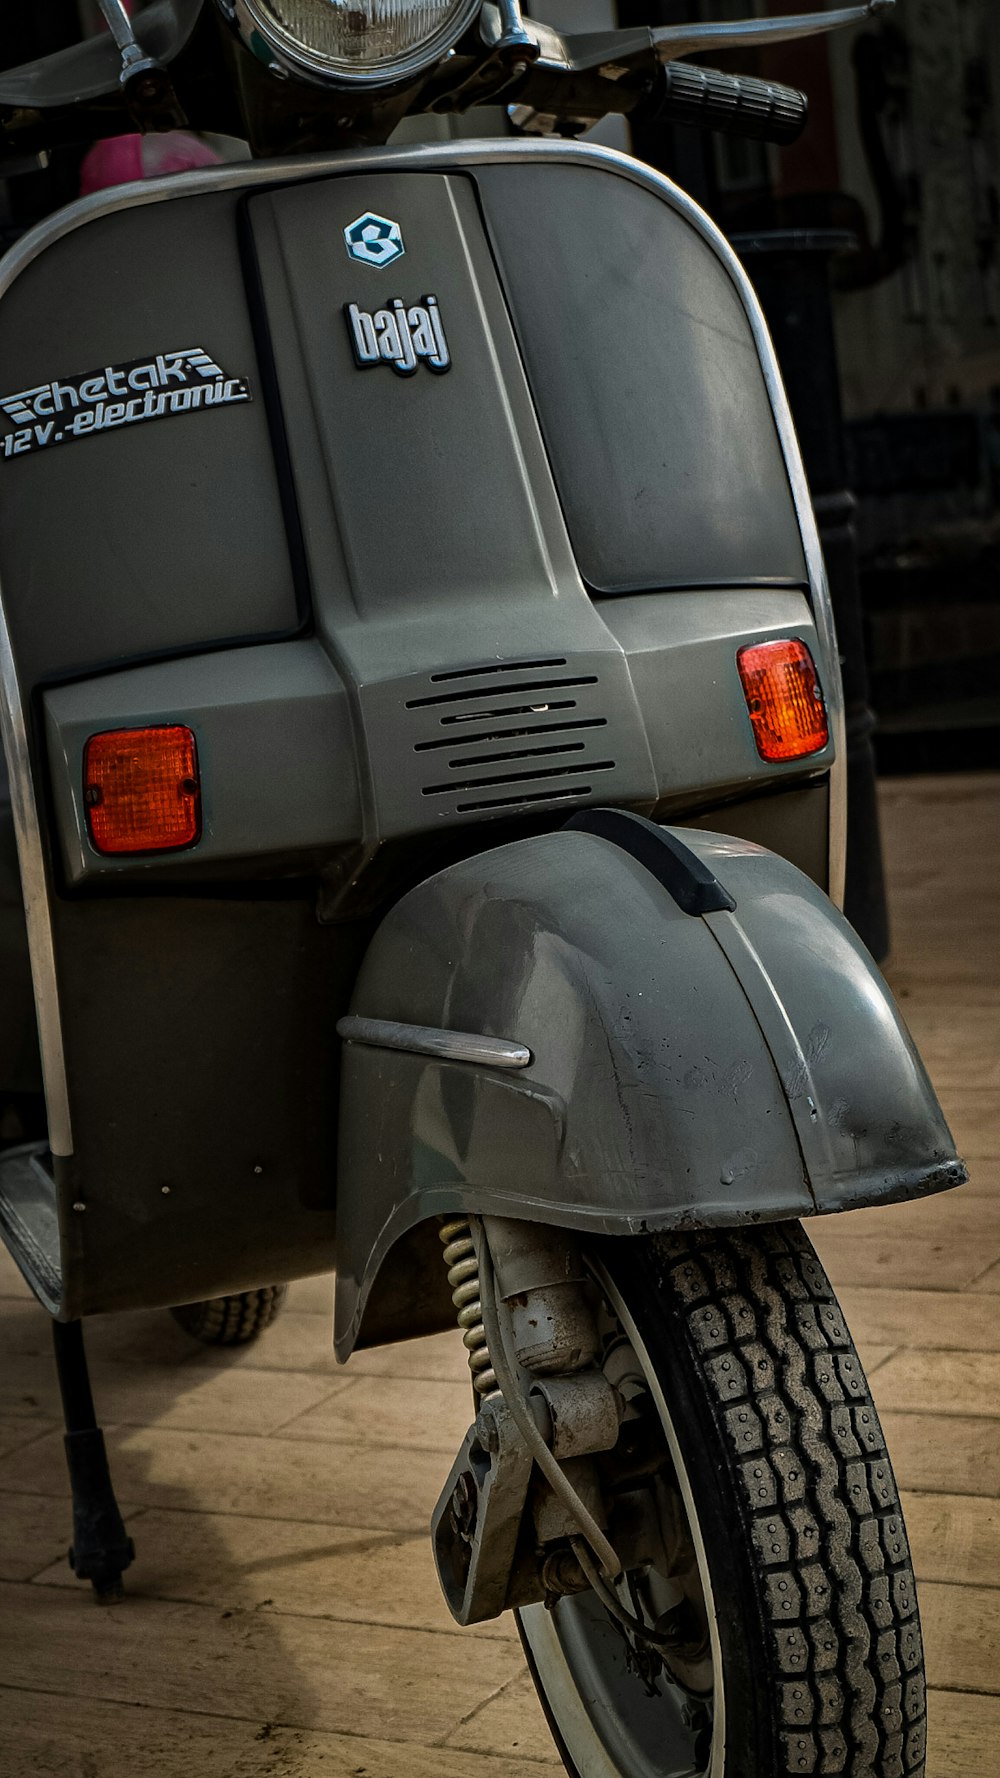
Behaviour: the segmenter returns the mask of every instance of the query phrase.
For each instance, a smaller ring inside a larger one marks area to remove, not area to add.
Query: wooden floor
[[[164,1313],[143,1314],[91,1324],[93,1369],[121,1500],[139,1549],[126,1603],[102,1611],[66,1570],[67,1494],[46,1320],[6,1261],[0,1274],[0,1768],[6,1778],[534,1778],[555,1760],[508,1622],[477,1633],[456,1631],[439,1599],[425,1534],[429,1513],[467,1423],[468,1390],[457,1335],[362,1356],[341,1373],[330,1355],[330,1286],[322,1279],[295,1286],[290,1309],[256,1347],[236,1358],[194,1348]],[[1000,1215],[1000,777],[892,781],[882,795],[894,928],[893,982],[973,1173],[968,1187],[917,1206],[858,1213],[812,1226],[874,1380],[904,1498],[918,1568],[932,1698],[929,1778],[995,1778],[1000,1771]]]

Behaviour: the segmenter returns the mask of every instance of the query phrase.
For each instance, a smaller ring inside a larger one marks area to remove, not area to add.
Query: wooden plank
[[[268,1371],[200,1370],[195,1368],[94,1362],[90,1367],[95,1399],[102,1422],[126,1425],[152,1424],[180,1429],[268,1434],[347,1387],[347,1379]],[[51,1354],[43,1357],[8,1357],[0,1370],[0,1408],[17,1413],[19,1404],[55,1419],[60,1413],[58,1386]]]
[[[969,1294],[984,1294],[988,1296],[1000,1294],[1000,1260],[986,1269],[968,1288]]]
[[[0,1411],[0,1458],[44,1438],[54,1430],[53,1422],[43,1416],[30,1412],[11,1414]]]
[[[952,1086],[941,1093],[941,1104],[961,1155],[968,1160],[985,1158],[995,1170],[1000,1166],[1000,1116],[995,1093],[967,1090]]]
[[[869,1236],[859,1240],[841,1229],[845,1216],[811,1218],[806,1229],[836,1288],[854,1286],[906,1289],[961,1290],[973,1283],[992,1264],[1000,1259],[1000,1241],[982,1243],[973,1238],[940,1240],[877,1238]]]
[[[435,1573],[428,1528],[407,1532],[337,1527],[233,1515],[147,1510],[136,1521],[137,1558],[127,1580],[128,1593],[228,1609],[238,1604],[241,1609],[430,1630],[464,1636],[447,1609]],[[45,1585],[80,1587],[63,1560],[35,1573]],[[508,1615],[477,1627],[477,1634],[508,1641],[515,1639],[514,1619]],[[65,1529],[66,1505],[40,1499],[35,1503]],[[21,1497],[0,1495],[0,1526],[9,1500]]]
[[[469,1375],[467,1356],[457,1327],[441,1334],[363,1350],[352,1355],[345,1366],[338,1365],[332,1346],[332,1316],[329,1327],[315,1310],[297,1308],[284,1310],[261,1338],[246,1348],[232,1349],[202,1348],[193,1360],[196,1368],[225,1368],[295,1370],[327,1373],[335,1377],[352,1379],[362,1375],[417,1379],[431,1382],[467,1382]]]
[[[929,1412],[944,1416],[990,1416],[1000,1418],[1000,1391],[997,1387],[998,1361],[994,1353],[953,1351],[949,1352],[898,1351],[879,1368],[874,1387],[876,1403],[880,1410],[907,1412]]]
[[[988,968],[985,972],[978,966],[987,959],[968,958],[968,934],[963,929],[959,938],[971,972],[950,983],[939,977],[932,981],[922,981],[907,995],[904,987],[903,997],[914,1001],[914,1018],[929,1030],[940,1031],[950,1046],[958,1041],[964,1028],[958,1021],[965,1020],[972,1026],[987,1020],[996,1007],[996,987],[990,978]],[[982,910],[987,917],[993,911],[994,901],[991,897]],[[976,1086],[976,1081],[968,1081],[965,1086]]]
[[[995,1092],[1000,1088],[1000,1059],[995,1052],[996,1009],[992,1008],[988,1018],[963,1014],[959,1027],[953,1019],[941,1019],[939,1023],[920,1020],[912,1033],[936,1091],[941,1095],[952,1085],[980,1087]]]
[[[884,1412],[880,1415],[898,1485],[904,1489],[997,1498],[1000,1494],[1000,1421],[994,1418],[969,1418],[951,1417],[944,1421],[938,1414]]]
[[[0,1243],[0,1299],[12,1298],[32,1301],[32,1294],[28,1285],[7,1250]]]
[[[284,1312],[311,1313],[324,1316],[332,1326],[334,1295],[334,1273],[328,1272],[294,1281],[290,1286]]]
[[[0,1686],[0,1767],[9,1778],[131,1778],[203,1778],[215,1772],[222,1778],[323,1778],[539,1778],[539,1763],[503,1753],[474,1755],[427,1746],[352,1735],[280,1727],[263,1720],[245,1721],[82,1698],[61,1698],[49,1692],[20,1691]]]
[[[349,1373],[355,1375],[412,1377],[440,1381],[469,1382],[468,1356],[457,1328],[443,1333],[394,1345],[374,1347],[354,1354],[348,1362]]]
[[[292,1286],[289,1299],[297,1304],[304,1295],[305,1307],[286,1308],[256,1341],[238,1348],[203,1347],[184,1332],[167,1311],[158,1310],[92,1317],[86,1324],[87,1350],[95,1372],[101,1363],[169,1366],[173,1369],[310,1371],[325,1374],[339,1383],[362,1374],[423,1378],[436,1381],[460,1381],[468,1378],[467,1358],[458,1330],[354,1354],[348,1368],[338,1364],[332,1349],[332,1278],[306,1279]],[[51,1322],[46,1312],[29,1296],[0,1300],[0,1350],[5,1364],[13,1356],[35,1357],[53,1372]],[[318,1308],[321,1296],[327,1301],[325,1317]]]
[[[39,1576],[55,1564],[74,1588],[82,1586],[72,1575],[67,1560],[67,1550],[72,1538],[72,1516],[68,1479],[63,1498],[11,1493],[0,1494],[0,1580],[23,1581]],[[119,1504],[130,1525],[143,1513],[121,1500]]]
[[[86,1323],[86,1342],[89,1359],[94,1365],[100,1362],[166,1365],[176,1369],[193,1359],[202,1349],[165,1310],[144,1310],[116,1315],[103,1315],[89,1318]],[[14,1355],[43,1359],[53,1366],[51,1317],[33,1298],[0,1302],[0,1349],[6,1357]]]
[[[981,806],[985,819],[995,818],[998,773],[971,770],[966,772],[957,771],[945,774],[927,773],[881,779],[879,787],[880,807],[889,812],[899,806],[913,807],[915,813],[928,805],[933,806],[935,823],[940,819],[938,809],[945,816],[969,805]],[[922,848],[933,840],[934,834],[920,834]],[[912,847],[914,835],[907,829],[908,844]]]
[[[1000,1502],[964,1496],[910,1493],[903,1490],[900,1497],[918,1579],[968,1585],[1000,1586]]]
[[[997,985],[984,988],[966,986],[960,990],[919,989],[901,1003],[904,1018],[938,1093],[947,1092],[949,1083],[966,1090],[977,1088],[988,1092],[994,1088],[997,1068],[996,1045]]]
[[[298,1415],[283,1427],[284,1438],[348,1441],[443,1452],[453,1460],[475,1415],[471,1384],[467,1370],[464,1382],[438,1382],[390,1377],[358,1377],[326,1401]]]
[[[35,1356],[10,1355],[5,1352],[0,1367],[0,1414],[42,1417],[54,1420],[61,1417],[59,1394],[54,1362],[51,1353]]]
[[[928,1754],[926,1778],[991,1778],[997,1767],[997,1750],[1000,1745],[1000,1698],[958,1692],[932,1691],[928,1698]]]
[[[991,904],[977,910],[958,933],[946,921],[920,917],[907,922],[906,942],[908,961],[902,969],[890,967],[887,976],[906,1022],[913,999],[929,991],[953,995],[957,1001],[964,990],[980,980],[980,975],[974,960],[977,952],[984,959],[983,978],[994,989],[1000,988],[1000,970],[991,958],[995,941],[996,907]],[[894,900],[894,912],[902,911],[902,900]],[[948,1086],[958,1088],[963,1084],[957,1079]]]
[[[979,1282],[965,1292],[906,1291],[889,1289],[842,1287],[838,1297],[855,1341],[864,1346],[879,1344],[923,1350],[962,1350],[1000,1353],[1000,1318],[995,1305],[979,1300],[970,1293],[982,1288]]]
[[[988,1052],[993,1048],[988,1039],[995,1038],[996,990],[992,983],[984,981],[976,963],[975,979],[949,990],[939,985],[915,990],[909,998],[911,1003],[905,1010],[906,1021],[922,1044],[931,1047],[939,1044],[943,1055],[953,1058],[967,1049],[977,1053],[984,1042]],[[966,1089],[980,1087],[981,1083],[974,1071],[955,1083]],[[991,1052],[987,1058],[991,1066],[995,1059]]]
[[[191,1363],[198,1368],[224,1368],[263,1369],[323,1373],[344,1378],[347,1370],[336,1361],[332,1341],[332,1315],[328,1324],[319,1314],[286,1308],[257,1340],[243,1347],[227,1348],[204,1346],[198,1348]]]
[[[996,1246],[1000,1239],[1000,1192],[975,1192],[970,1184],[923,1199],[892,1205],[851,1210],[826,1220],[825,1224],[843,1240],[859,1239],[905,1243],[916,1240],[939,1244],[944,1251],[958,1242],[970,1242]],[[811,1231],[821,1218],[810,1223]]]
[[[492,1693],[524,1668],[520,1646],[482,1638],[470,1629],[463,1637],[240,1610],[224,1611],[133,1596],[117,1610],[95,1611],[90,1600],[59,1587],[0,1585],[0,1622],[17,1630],[4,1636],[0,1666],[6,1685],[30,1687],[57,1682],[63,1695],[128,1703],[334,1732],[364,1733],[376,1724],[386,1740],[427,1742],[442,1739]]]
[[[468,1720],[458,1725],[446,1738],[446,1746],[482,1753],[502,1747],[523,1758],[535,1761],[557,1760],[551,1736],[531,1680],[527,1672],[522,1672],[504,1686]]]
[[[1000,1589],[951,1585],[929,1582],[921,1585],[919,1599],[928,1684],[934,1687],[1000,1695],[1000,1664],[997,1660],[997,1650],[1000,1645]]]
[[[895,1348],[891,1346],[881,1345],[856,1340],[863,1365],[869,1379],[873,1377],[894,1353]]]
[[[165,1428],[105,1428],[113,1476],[123,1496],[139,1504],[189,1511],[224,1512],[353,1527],[426,1532],[429,1516],[451,1466],[446,1454],[418,1451],[398,1452],[370,1445],[174,1431]],[[50,1434],[22,1452],[16,1450],[0,1461],[0,1490],[62,1495],[66,1486],[61,1435]]]

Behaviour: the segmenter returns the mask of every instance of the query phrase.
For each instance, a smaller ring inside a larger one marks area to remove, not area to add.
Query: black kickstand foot
[[[91,1581],[97,1601],[110,1604],[124,1595],[122,1576],[135,1557],[134,1544],[126,1532],[112,1486],[103,1434],[97,1426],[81,1322],[53,1323],[54,1347],[66,1429],[64,1442],[72,1492],[73,1512],[73,1544],[69,1552],[70,1567],[79,1579]]]

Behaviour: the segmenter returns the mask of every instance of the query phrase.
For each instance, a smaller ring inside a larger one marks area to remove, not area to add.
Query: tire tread
[[[780,1778],[842,1773],[845,1778],[922,1778],[925,1767],[925,1703],[920,1628],[910,1555],[885,1441],[864,1373],[827,1276],[801,1228],[786,1226],[653,1238],[674,1300],[682,1306],[692,1358],[700,1365],[757,1561],[776,1715]]]

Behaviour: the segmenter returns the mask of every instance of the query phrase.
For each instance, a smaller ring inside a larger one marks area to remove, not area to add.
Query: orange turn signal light
[[[775,762],[793,760],[821,751],[828,743],[829,729],[822,691],[810,651],[797,637],[765,642],[738,650],[737,661],[758,752],[764,760]]]
[[[111,730],[89,737],[84,751],[84,801],[91,840],[97,852],[108,855],[176,850],[192,846],[200,835],[200,783],[194,733],[184,725],[172,726]]]

